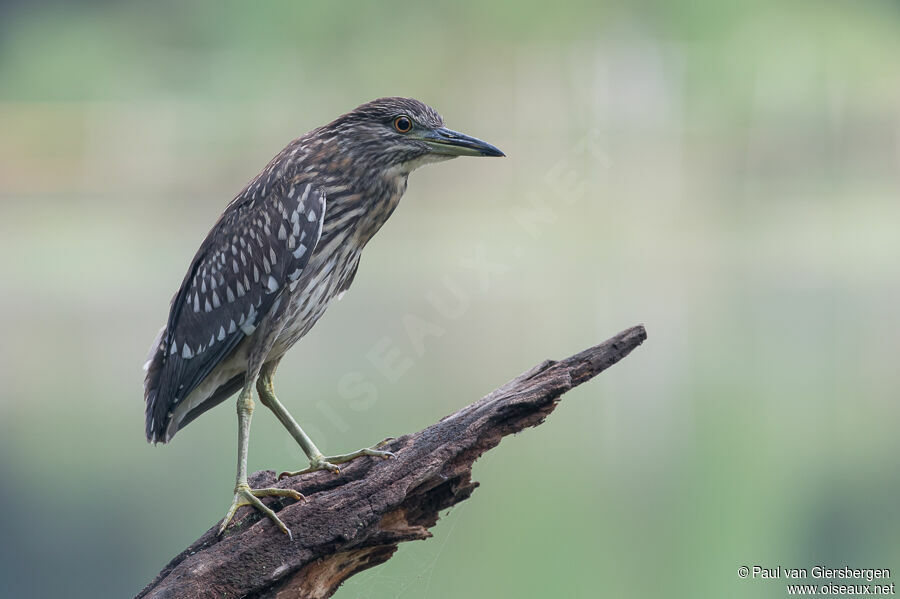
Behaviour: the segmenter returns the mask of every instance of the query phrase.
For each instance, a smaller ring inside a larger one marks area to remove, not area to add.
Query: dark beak
[[[427,130],[422,132],[420,139],[426,143],[434,154],[453,156],[486,156],[501,157],[506,155],[493,145],[473,137],[442,127],[437,129]]]

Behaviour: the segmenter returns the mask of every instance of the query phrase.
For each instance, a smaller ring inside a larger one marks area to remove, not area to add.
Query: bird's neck
[[[369,160],[354,160],[339,147],[337,137],[315,135],[310,138],[297,140],[283,151],[289,162],[288,172],[293,171],[295,178],[301,178],[323,188],[327,197],[321,244],[332,240],[337,243],[352,243],[359,252],[374,236],[392,214],[407,187],[407,179],[410,172],[427,161],[411,161],[406,164],[395,166],[380,165]]]
[[[343,182],[324,186],[326,197],[326,209],[321,243],[332,240],[355,244],[359,252],[369,242],[392,214],[406,189],[407,175],[400,173],[386,173],[382,176],[369,178],[364,184]]]

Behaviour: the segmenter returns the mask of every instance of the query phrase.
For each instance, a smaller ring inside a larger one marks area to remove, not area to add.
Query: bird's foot
[[[282,472],[279,476],[279,481],[283,478],[290,477],[322,470],[327,470],[339,475],[340,471],[338,464],[346,463],[360,457],[366,456],[379,457],[383,459],[389,459],[397,457],[391,452],[378,449],[394,439],[388,438],[370,448],[364,448],[354,452],[328,457],[320,455],[316,456],[310,460],[310,466],[302,470],[291,472]]]
[[[275,512],[261,502],[259,498],[271,496],[292,498],[296,500],[302,500],[306,498],[300,493],[291,489],[270,488],[256,489],[251,489],[247,484],[236,486],[233,502],[219,528],[218,535],[222,535],[238,508],[244,506],[249,505],[254,507],[266,516],[286,535],[293,541],[291,532],[278,517]]]

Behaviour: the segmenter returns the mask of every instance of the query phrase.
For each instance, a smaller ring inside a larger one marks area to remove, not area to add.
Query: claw
[[[327,460],[332,458],[325,458],[323,457],[316,460],[310,460],[310,466],[302,470],[290,472],[289,471],[283,472],[278,475],[278,480],[282,480],[284,478],[296,476],[322,470],[327,470],[338,476],[341,471],[339,467]]]
[[[222,535],[239,507],[250,505],[254,507],[270,519],[284,534],[288,535],[289,539],[293,540],[292,533],[277,516],[275,512],[261,502],[259,497],[273,496],[278,497],[288,497],[302,502],[306,498],[300,493],[291,489],[268,488],[260,489],[251,489],[247,486],[238,486],[235,490],[233,502],[219,528],[218,535]]]
[[[340,474],[340,468],[335,464],[340,464],[347,463],[362,456],[378,457],[385,459],[397,458],[394,453],[387,451],[382,451],[374,448],[383,446],[394,439],[388,438],[375,445],[373,448],[364,448],[354,452],[330,457],[318,456],[310,460],[310,466],[302,470],[291,472],[283,472],[279,474],[278,480],[288,477],[296,476],[321,470],[328,470],[335,474]]]

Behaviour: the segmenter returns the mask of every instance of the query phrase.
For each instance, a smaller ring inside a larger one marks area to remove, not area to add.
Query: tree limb
[[[625,330],[601,344],[563,360],[543,362],[479,400],[423,430],[392,441],[385,447],[396,454],[396,460],[361,458],[347,465],[338,476],[328,472],[317,472],[276,482],[273,471],[260,471],[251,476],[251,487],[276,486],[295,489],[307,496],[305,502],[274,498],[265,501],[294,533],[294,541],[279,533],[269,521],[250,508],[242,508],[221,540],[216,537],[217,524],[175,558],[138,594],[136,599],[238,597],[258,599],[330,598],[347,577],[389,560],[401,542],[429,538],[440,511],[468,498],[479,483],[470,480],[473,462],[486,451],[496,446],[504,436],[541,423],[556,406],[561,395],[621,360],[647,338],[643,325]]]

